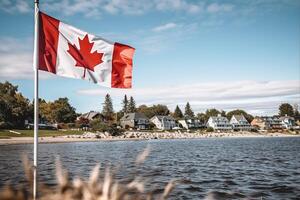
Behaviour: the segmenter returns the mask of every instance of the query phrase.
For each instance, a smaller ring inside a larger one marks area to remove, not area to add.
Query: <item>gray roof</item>
[[[164,118],[170,120],[176,120],[174,118],[170,116],[156,115],[152,118],[157,117],[160,121]]]
[[[124,115],[124,116],[120,119],[124,121],[127,120],[133,120],[140,119],[144,119],[148,120],[148,118],[142,113],[128,113]]]
[[[246,120],[247,122],[247,119],[243,116],[245,115],[240,114],[242,115],[233,115],[233,118],[234,116],[237,121]]]
[[[90,111],[90,112],[82,114],[80,117],[81,118],[82,118],[86,119],[91,120],[98,116],[99,115],[101,115],[101,113],[93,111]]]

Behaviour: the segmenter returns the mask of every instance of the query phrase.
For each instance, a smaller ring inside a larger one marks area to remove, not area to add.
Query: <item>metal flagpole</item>
[[[38,174],[37,170],[38,160],[38,135],[39,113],[39,109],[38,104],[39,106],[38,91],[38,78],[39,72],[38,74],[39,62],[39,54],[38,56],[39,48],[39,41],[38,43],[39,37],[39,0],[34,0],[34,6],[35,10],[34,17],[34,53],[33,57],[34,77],[34,147],[33,158],[34,162],[33,167],[33,199],[35,200],[37,197],[37,178]]]

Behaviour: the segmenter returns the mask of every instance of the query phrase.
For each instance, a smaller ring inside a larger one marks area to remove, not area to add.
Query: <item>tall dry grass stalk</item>
[[[100,166],[98,163],[91,172],[88,180],[86,181],[80,178],[69,179],[67,171],[63,168],[59,159],[56,159],[56,171],[57,187],[49,187],[39,182],[39,190],[38,199],[41,200],[143,200],[141,199],[150,200],[154,199],[163,200],[168,198],[177,181],[175,180],[170,181],[166,186],[162,194],[153,194],[153,192],[145,192],[145,183],[142,179],[135,176],[132,180],[127,183],[122,183],[115,179],[109,168],[106,168],[103,179],[100,178]],[[0,200],[32,200],[33,170],[33,168],[27,156],[23,156],[23,162],[27,184],[21,187],[14,187],[8,183],[0,192]],[[135,164],[137,166],[143,163],[146,159],[150,151],[148,146],[142,153],[138,155]]]

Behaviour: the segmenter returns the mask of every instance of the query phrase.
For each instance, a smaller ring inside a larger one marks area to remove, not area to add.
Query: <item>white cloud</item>
[[[29,38],[25,39],[18,39],[6,37],[7,38],[0,38],[0,80],[15,79],[33,79],[33,64],[32,60],[33,56],[32,49],[32,39]],[[46,78],[50,76],[42,72],[41,74],[41,78]]]
[[[184,106],[188,100],[196,112],[201,112],[208,108],[214,107],[227,110],[239,108],[245,109],[253,114],[263,114],[274,113],[281,102],[300,103],[300,80],[295,80],[293,81],[267,81],[263,82],[257,81],[243,81],[221,82],[198,83],[186,85],[175,85],[144,88],[134,88],[130,90],[121,90],[113,89],[109,90],[105,89],[89,89],[79,90],[77,94],[84,95],[105,95],[108,91],[113,97],[122,98],[125,94],[134,96],[138,104],[165,104],[172,109],[177,105]]]
[[[152,30],[156,32],[159,32],[168,30],[173,29],[177,27],[177,24],[173,23],[166,23],[168,24],[161,25],[153,28]]]
[[[234,6],[230,4],[225,4],[213,3],[209,5],[208,4],[207,8],[206,8],[209,13],[227,12],[229,12],[233,10]]]
[[[8,13],[13,13],[11,14],[18,13],[27,13],[32,10],[31,9],[29,5],[28,1],[24,0],[1,0],[0,3],[0,9]]]

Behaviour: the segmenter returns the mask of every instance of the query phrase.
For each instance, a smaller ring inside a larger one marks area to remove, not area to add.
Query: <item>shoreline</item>
[[[106,138],[98,138],[74,136],[70,135],[70,136],[43,137],[39,137],[39,144],[60,143],[84,142],[101,142],[124,141],[135,141],[148,140],[152,140],[159,139],[157,140],[178,139],[207,139],[212,138],[210,139],[223,138],[259,138],[282,137],[300,137],[300,135],[287,134],[277,133],[266,133],[262,134],[256,133],[216,133],[194,134],[187,133],[187,135],[180,136],[171,134],[161,133],[154,133],[155,137],[141,137],[135,134],[146,134],[142,133],[136,132],[138,133],[131,133],[128,138],[128,135],[118,136],[110,136]],[[33,144],[33,137],[12,137],[8,138],[0,139],[0,145],[28,144]],[[163,137],[160,136],[163,135]]]

